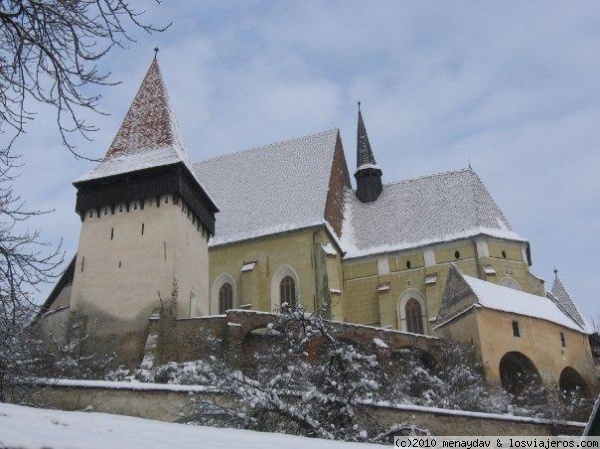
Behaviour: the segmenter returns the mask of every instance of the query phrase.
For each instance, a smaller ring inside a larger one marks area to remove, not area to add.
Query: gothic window
[[[296,289],[294,279],[290,276],[285,276],[280,283],[280,304],[286,303],[292,307],[296,307]]]
[[[423,325],[423,316],[421,306],[417,300],[412,298],[408,300],[405,306],[406,328],[408,332],[419,334],[424,334]]]
[[[221,287],[219,290],[219,314],[225,314],[226,311],[233,308],[233,289],[230,283],[226,282]]]

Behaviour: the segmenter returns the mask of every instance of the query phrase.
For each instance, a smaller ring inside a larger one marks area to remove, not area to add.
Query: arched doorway
[[[559,380],[559,386],[561,393],[566,394],[578,393],[585,397],[590,397],[590,392],[587,383],[583,378],[573,367],[567,367],[562,370]]]
[[[541,377],[533,362],[526,356],[519,352],[509,352],[503,356],[500,362],[499,369],[502,386],[510,393],[514,395],[519,395],[531,388],[542,387]]]

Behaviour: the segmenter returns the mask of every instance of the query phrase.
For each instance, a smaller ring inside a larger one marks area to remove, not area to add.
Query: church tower
[[[102,161],[88,173],[74,182],[77,192],[76,210],[82,222],[71,297],[72,327],[85,327],[96,343],[112,346],[123,361],[134,361],[141,357],[149,317],[155,309],[160,309],[180,318],[208,315],[209,294],[208,281],[208,239],[214,233],[217,208],[192,170],[156,57],[152,63],[114,139]]]
[[[357,183],[357,189],[356,194],[360,201],[364,203],[374,202],[382,192],[382,171],[376,163],[370,144],[366,129],[360,108],[360,101],[358,107],[357,149],[357,169],[354,175]]]

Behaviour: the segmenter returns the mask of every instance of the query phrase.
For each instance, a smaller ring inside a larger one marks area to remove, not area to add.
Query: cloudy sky
[[[124,50],[116,50],[99,65],[123,84],[102,90],[101,108],[112,115],[91,117],[101,129],[91,142],[79,141],[78,151],[89,157],[101,157],[109,146],[151,60],[154,46],[160,46],[159,61],[193,161],[336,127],[340,128],[351,171],[354,164],[356,101],[360,100],[372,145],[386,182],[466,167],[470,162],[519,234],[531,241],[534,274],[552,283],[554,266],[587,318],[599,319],[597,257],[600,252],[600,151],[600,2],[533,2],[327,1],[165,1],[161,4],[133,1],[148,10],[147,19],[157,24],[174,21],[168,32],[151,36],[134,32],[137,41]],[[17,188],[31,207],[56,211],[34,221],[47,241],[62,239],[68,258],[75,254],[80,223],[74,211],[75,191],[70,182],[92,168],[92,163],[76,159],[62,147],[50,111],[40,109],[37,120],[15,147],[25,158]]]

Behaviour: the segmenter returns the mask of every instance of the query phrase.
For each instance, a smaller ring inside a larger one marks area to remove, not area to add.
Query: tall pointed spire
[[[549,297],[571,318],[584,329],[586,328],[586,322],[582,315],[575,304],[570,295],[564,286],[561,280],[558,276],[558,271],[555,267],[554,271],[555,277]]]
[[[191,165],[156,57],[159,49],[155,49],[154,57],[134,99],[119,129],[106,154],[99,164],[85,175],[77,179],[73,184],[78,188],[76,210],[82,218],[91,211],[110,206],[113,211],[116,204],[128,204],[133,201],[144,201],[150,198],[158,198],[163,195],[175,195],[183,200],[209,234],[214,234],[215,214],[219,210],[203,188]]]
[[[376,163],[371,147],[367,132],[362,115],[360,107],[361,103],[358,101],[358,116],[357,139],[357,169],[365,165],[376,165]]]
[[[150,151],[159,149],[166,150],[173,150],[171,155],[178,156],[182,160],[187,160],[187,155],[184,143],[180,133],[178,124],[172,109],[165,84],[156,57],[156,52],[155,57],[152,61],[143,81],[104,159],[105,160],[124,155]]]
[[[375,158],[370,143],[361,110],[361,103],[358,102],[357,151],[357,169],[354,175],[357,182],[357,195],[361,202],[366,203],[374,201],[378,198],[382,191],[382,171],[376,163]]]

